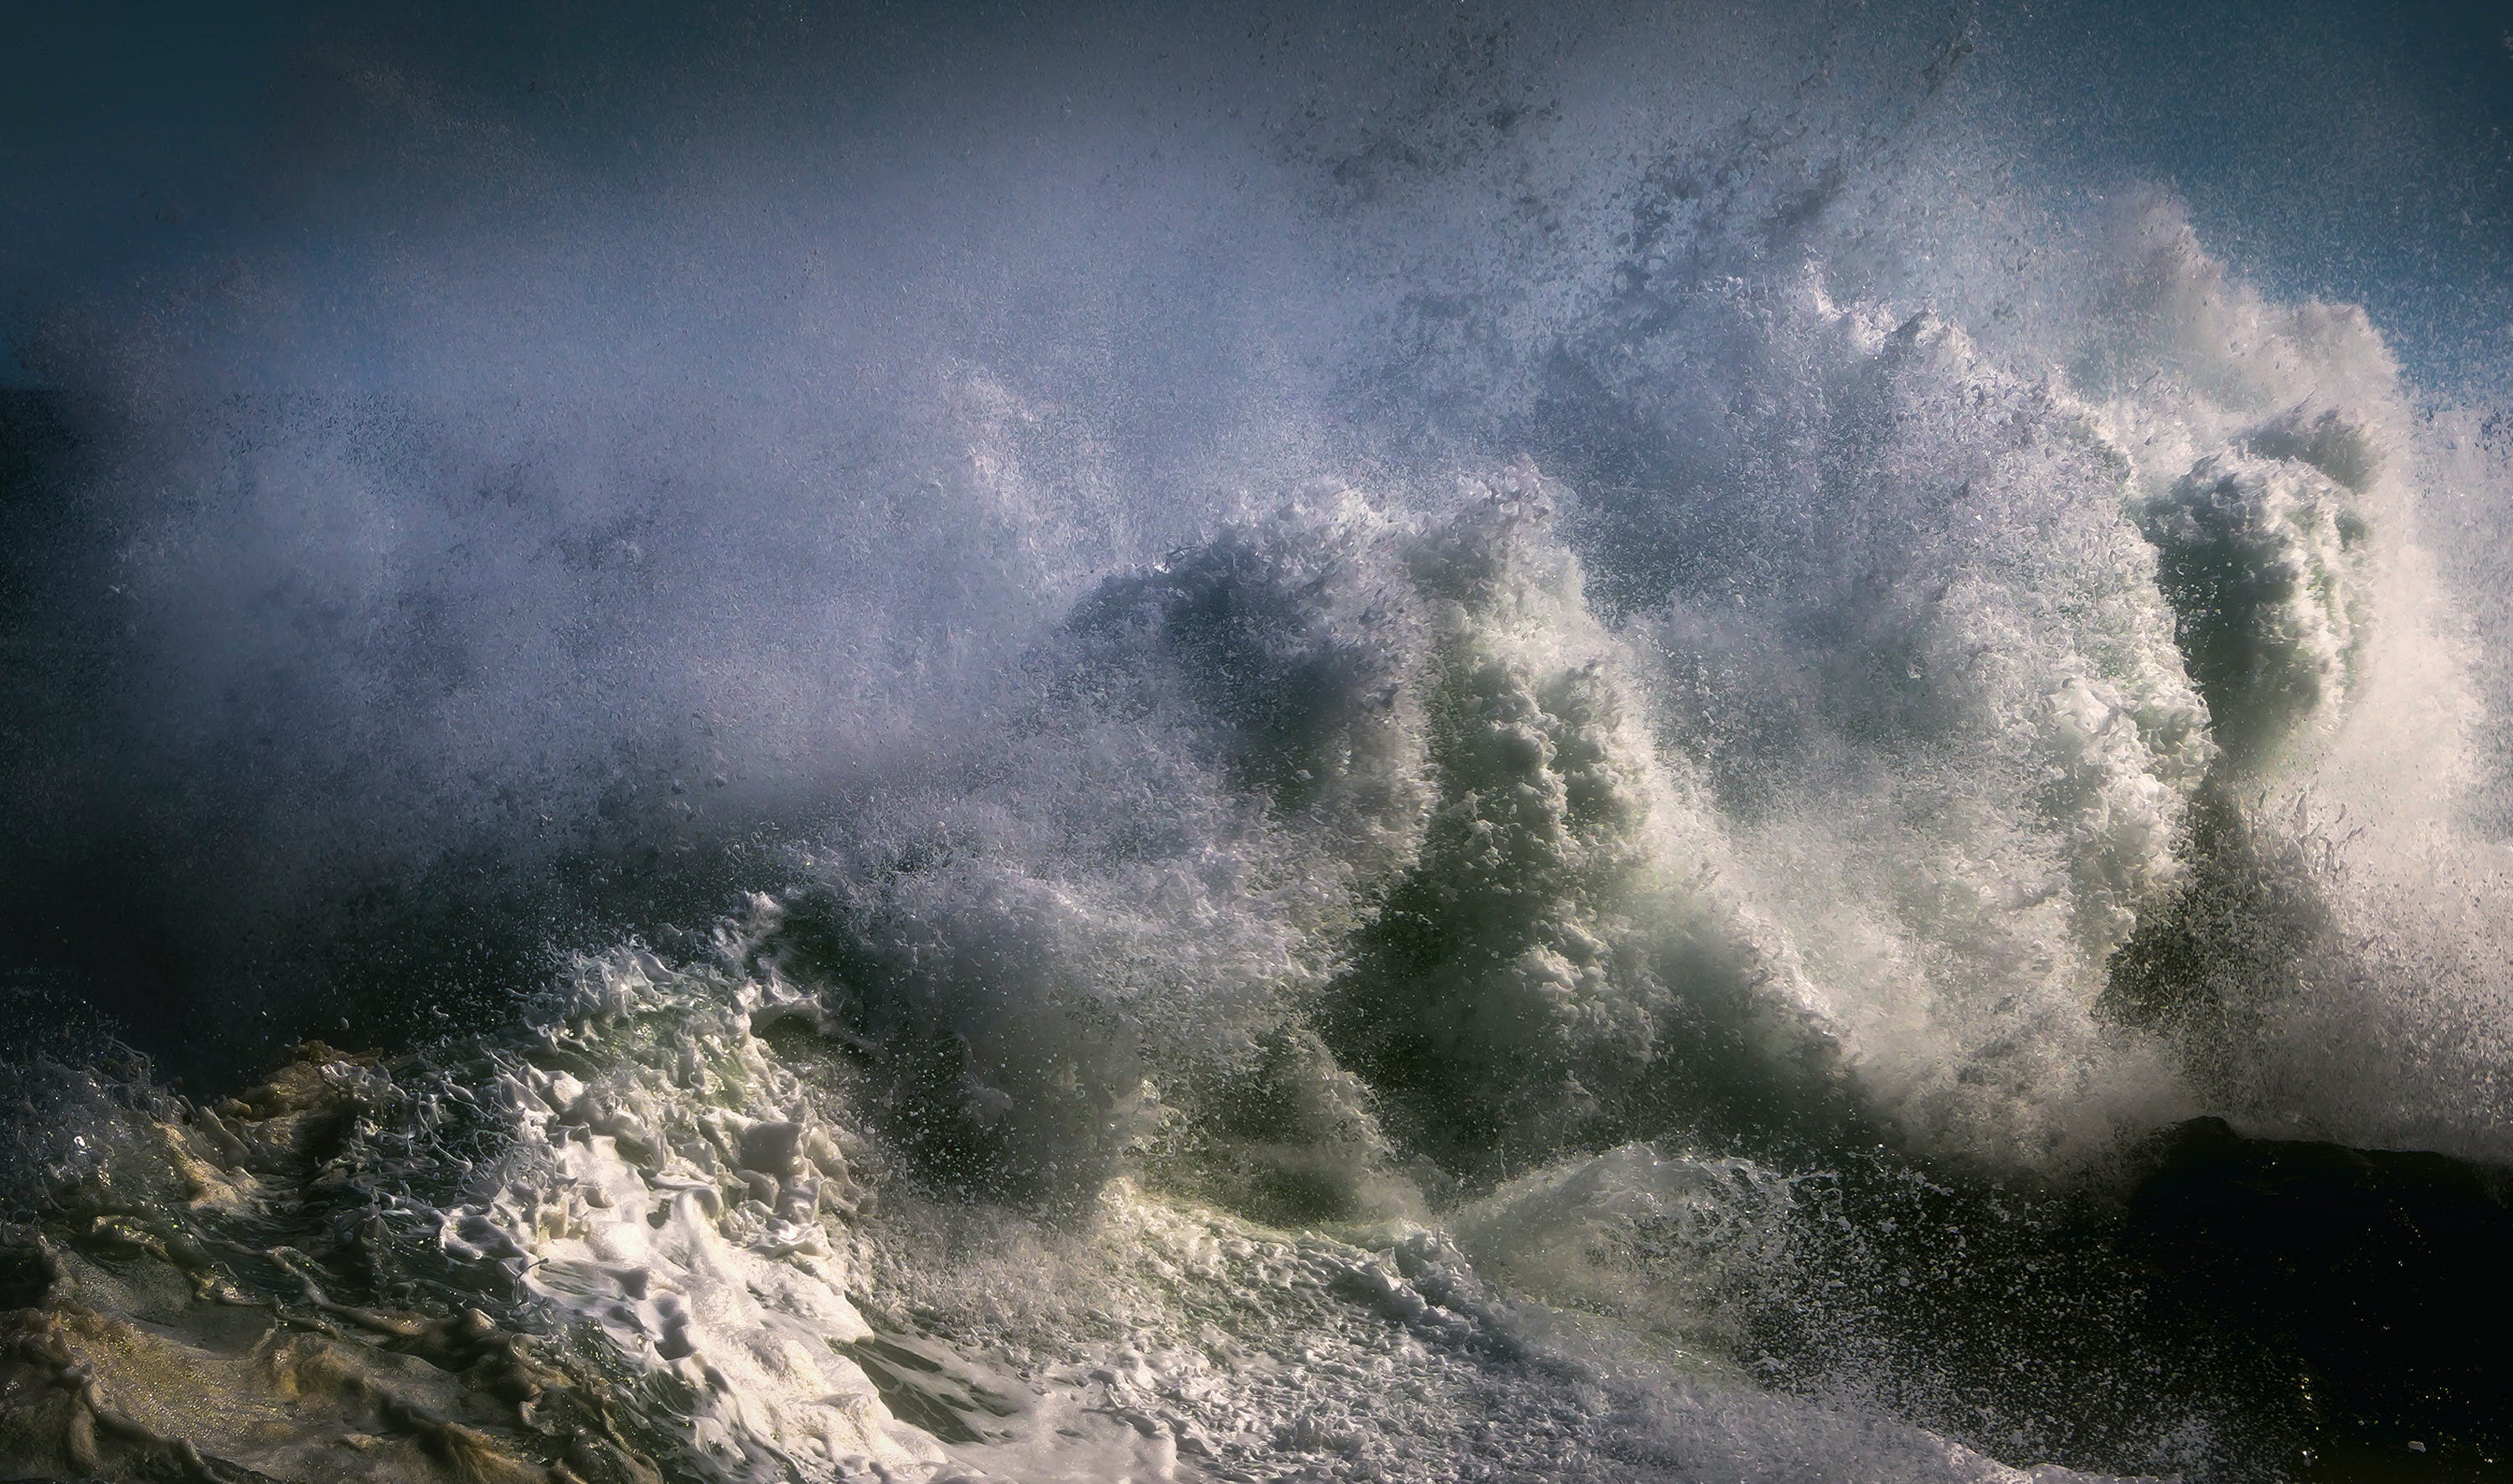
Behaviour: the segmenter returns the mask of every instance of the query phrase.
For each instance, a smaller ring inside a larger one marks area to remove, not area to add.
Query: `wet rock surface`
[[[310,1044],[269,1080],[215,1108],[125,1090],[112,1160],[60,1166],[38,1220],[0,1230],[0,1478],[134,1480],[459,1480],[468,1484],[645,1484],[659,1477],[647,1456],[620,1434],[600,1380],[553,1363],[545,1339],[386,1275],[402,1241],[388,1195],[366,1187],[343,1149],[403,1116],[388,1079],[368,1061]]]

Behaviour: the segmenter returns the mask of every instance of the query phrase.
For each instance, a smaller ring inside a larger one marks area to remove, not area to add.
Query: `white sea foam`
[[[1630,1146],[1513,1183],[1453,1218],[1458,1236],[1404,1219],[1325,1233],[1277,1230],[1119,1180],[1098,1191],[1077,1224],[963,1208],[907,1191],[879,1205],[838,1145],[851,1142],[815,1006],[778,983],[736,976],[740,943],[716,967],[677,973],[634,953],[584,966],[567,1018],[508,1061],[488,1101],[513,1122],[510,1152],[471,1177],[481,1200],[443,1215],[444,1244],[514,1274],[525,1309],[564,1317],[570,1346],[607,1350],[609,1365],[672,1383],[670,1412],[689,1431],[684,1466],[717,1478],[1137,1479],[1797,1478],[1811,1470],[1889,1479],[2013,1480],[2029,1476],[1870,1412],[1765,1395],[1723,1359],[1722,1298],[1778,1253],[1787,1181],[1743,1160],[1695,1160]],[[806,1075],[787,1066],[752,1027],[802,1030]]]

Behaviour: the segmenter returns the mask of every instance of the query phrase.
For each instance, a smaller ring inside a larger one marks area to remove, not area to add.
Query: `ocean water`
[[[663,97],[616,148],[388,34],[338,42],[332,141],[267,229],[162,293],[60,316],[18,428],[12,672],[39,701],[9,736],[25,1045],[11,1062],[0,1469],[11,1477],[554,1480],[1939,1480],[2486,1476],[2509,1431],[2490,1345],[2353,1366],[2308,1293],[2214,1308],[2160,1212],[2213,1117],[2291,1171],[2343,1156],[2410,1222],[2390,1264],[2443,1261],[2418,1192],[2468,1186],[2487,1253],[2513,1155],[2504,559],[2513,447],[2498,404],[2411,373],[2365,309],[2267,288],[2215,250],[2170,186],[2038,176],[1993,89],[1967,87],[1980,21],[1839,12],[1269,20],[1247,28],[898,40],[834,98],[768,34],[716,90]],[[2395,1291],[2351,1257],[2322,1302],[2373,1312]],[[2446,1155],[2412,1177],[2345,1150]]]

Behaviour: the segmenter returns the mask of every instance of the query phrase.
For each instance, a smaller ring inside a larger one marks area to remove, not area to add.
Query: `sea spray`
[[[2032,1464],[2229,1479],[2286,1477],[2326,1447],[2481,1458],[2513,1426],[2481,1389],[2404,1400],[2275,1303],[2387,1309],[2362,1264],[2285,1290],[2174,1245],[2229,1191],[2289,1214],[2367,1169],[2481,1209],[2506,1157],[2501,414],[2416,379],[2364,311],[2255,285],[2165,191],[2084,192],[2009,171],[1963,89],[1982,19],[1814,13],[1680,23],[1572,11],[1503,26],[1479,14],[962,46],[947,28],[865,53],[926,59],[841,100],[914,125],[779,144],[826,88],[722,97],[722,129],[647,137],[633,189],[496,98],[348,65],[362,108],[430,121],[339,167],[295,225],[132,313],[100,306],[44,342],[64,390],[7,601],[48,702],[11,725],[9,921],[41,950],[10,1004],[92,996],[170,1068],[74,1035],[15,1059],[0,1460],[37,1475],[543,1478],[2013,1478]],[[1086,59],[1128,86],[1042,89]],[[2350,1151],[2398,1144],[2457,1157],[2441,1168]]]

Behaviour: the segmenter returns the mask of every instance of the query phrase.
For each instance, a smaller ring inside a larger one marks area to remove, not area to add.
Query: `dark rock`
[[[2334,1144],[2243,1137],[2218,1118],[2182,1123],[2158,1143],[2154,1163],[2131,1196],[2128,1249],[2151,1267],[2158,1301],[2183,1309],[2182,1318],[2242,1335],[2275,1360],[2324,1436],[2350,1450],[2414,1450],[2416,1459],[2491,1464],[2513,1437],[2513,1173],[2430,1152],[2358,1150]]]

